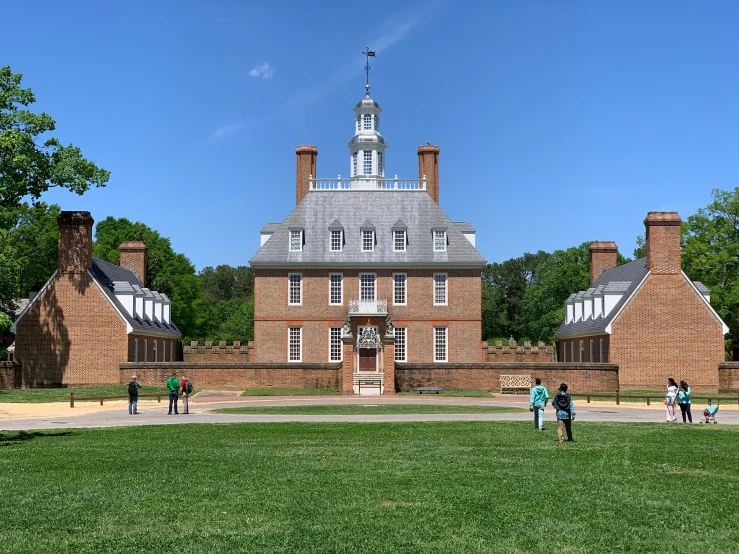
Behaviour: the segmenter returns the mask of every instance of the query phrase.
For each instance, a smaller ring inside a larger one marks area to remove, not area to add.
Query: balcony
[[[373,190],[384,191],[413,190],[426,191],[426,176],[420,179],[399,179],[396,175],[395,178],[373,177],[366,176],[350,178],[342,178],[340,174],[336,179],[317,179],[310,176],[309,181],[309,190],[332,191]]]
[[[349,307],[348,312],[349,316],[386,316],[388,313],[388,307],[387,298],[371,301],[349,299]]]

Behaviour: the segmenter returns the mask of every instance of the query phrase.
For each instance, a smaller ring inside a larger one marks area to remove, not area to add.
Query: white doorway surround
[[[380,396],[384,391],[384,380],[382,358],[383,351],[378,326],[369,325],[358,327],[357,332],[358,336],[356,346],[355,371],[353,375],[353,390],[355,395]]]

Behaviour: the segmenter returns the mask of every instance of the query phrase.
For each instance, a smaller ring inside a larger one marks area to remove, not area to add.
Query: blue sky
[[[188,255],[198,268],[218,264],[245,265],[259,246],[259,231],[265,223],[282,221],[295,205],[295,145],[308,143],[318,146],[318,177],[349,174],[348,140],[353,133],[353,106],[363,95],[362,51],[366,43],[378,52],[371,77],[373,96],[383,107],[383,135],[387,138],[386,175],[417,178],[417,146],[429,142],[440,146],[440,204],[454,221],[469,221],[477,230],[477,247],[489,261],[502,261],[529,251],[562,249],[590,240],[615,240],[623,254],[631,255],[648,210],[677,210],[684,218],[709,203],[713,188],[732,189],[739,185],[739,72],[737,68],[739,4],[728,2],[461,2],[444,0],[428,2],[64,2],[10,3],[3,6],[0,65],[10,65],[37,94],[37,107],[57,119],[56,137],[80,146],[86,156],[113,173],[109,185],[80,196],[53,190],[42,198],[70,210],[90,210],[97,221],[109,215],[142,221],[170,238],[175,249]]]

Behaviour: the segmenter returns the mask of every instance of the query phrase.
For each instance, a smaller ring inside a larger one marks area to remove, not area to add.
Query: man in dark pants
[[[171,377],[167,380],[167,386],[169,393],[169,408],[168,415],[171,415],[173,406],[174,404],[174,413],[178,415],[178,392],[180,387],[180,383],[176,376],[176,372],[173,372]]]

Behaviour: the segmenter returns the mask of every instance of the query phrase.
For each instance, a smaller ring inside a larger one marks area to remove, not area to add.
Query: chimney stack
[[[146,287],[146,274],[147,248],[144,242],[140,241],[127,241],[122,243],[119,248],[120,258],[120,267],[133,271]]]
[[[419,146],[418,150],[419,168],[419,180],[426,176],[426,189],[428,193],[437,204],[439,204],[439,184],[438,159],[440,150],[438,146],[428,144],[428,145]]]
[[[590,285],[600,276],[602,272],[617,267],[617,257],[618,249],[616,243],[611,241],[595,241],[589,246],[590,258]]]
[[[317,147],[310,145],[301,145],[296,148],[296,205],[299,204],[309,191],[310,184],[309,181],[310,177],[316,178],[316,169]]]
[[[646,229],[646,260],[647,268],[654,274],[679,274],[681,270],[681,219],[677,212],[649,212],[644,221]]]
[[[60,274],[79,274],[87,272],[91,268],[92,252],[92,228],[94,221],[90,213],[86,211],[62,211],[58,217],[58,270]]]

